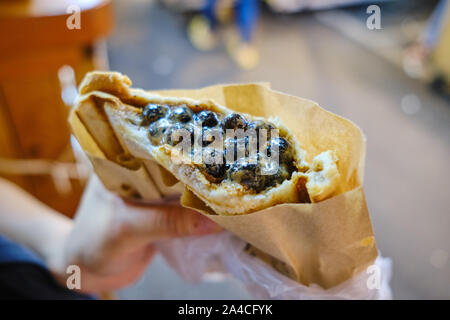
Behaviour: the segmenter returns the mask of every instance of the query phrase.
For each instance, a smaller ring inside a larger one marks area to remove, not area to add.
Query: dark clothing
[[[40,257],[26,248],[0,235],[0,299],[93,299],[89,296],[78,293],[62,286],[56,282]]]

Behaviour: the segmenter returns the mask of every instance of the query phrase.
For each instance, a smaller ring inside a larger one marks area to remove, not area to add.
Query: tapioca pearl
[[[213,148],[209,147],[206,147],[202,149],[203,164],[224,164],[225,162],[225,155],[223,150]]]
[[[247,125],[247,121],[246,120],[242,115],[236,113],[232,113],[228,115],[222,120],[222,127],[224,130],[229,129],[235,129],[233,130],[240,129],[246,129]]]
[[[271,130],[275,129],[275,128],[271,123],[263,121],[264,120],[256,120],[254,121],[249,123],[247,128],[255,130],[258,141],[259,143],[260,137],[260,129],[264,129],[266,134],[265,139],[266,141],[270,140],[271,134]],[[262,135],[264,131],[261,131],[261,135]]]
[[[272,169],[276,169],[270,171],[270,175],[268,171],[265,172],[261,167],[261,172],[264,180],[263,181],[264,184],[263,189],[265,189],[273,187],[282,183],[286,180],[290,179],[291,175],[286,166],[282,164],[279,164],[272,168]],[[264,175],[263,172],[266,173]]]
[[[285,152],[290,148],[290,144],[289,143],[286,139],[282,137],[277,137],[279,138],[275,139],[275,142],[276,144],[277,142],[280,153],[284,153]]]
[[[270,141],[268,141],[266,149],[267,156],[271,156],[272,152],[272,144],[277,146],[278,148],[278,152],[280,159],[280,160],[286,158],[289,152],[288,152],[291,147],[289,143],[286,139],[282,137],[277,137],[279,138],[275,138]]]
[[[227,154],[232,154],[229,159],[234,161],[238,161],[241,158],[245,158],[249,157],[250,153],[249,144],[249,139],[247,136],[240,138],[235,137],[226,139],[224,143],[224,150],[227,150]]]
[[[223,152],[213,149],[205,148],[203,153],[204,169],[210,181],[218,183],[225,179],[227,171]]]
[[[242,154],[242,150],[245,157],[248,157],[249,153],[249,139],[246,135],[246,137],[237,139],[236,140],[235,146],[236,150],[238,156]]]
[[[170,111],[169,118],[171,121],[185,123],[191,121],[193,113],[192,112],[187,106],[183,105],[175,107]]]
[[[236,149],[235,145],[236,143],[234,138],[230,138],[232,139],[225,139],[224,142],[223,148],[226,156],[227,162],[233,163],[235,161],[236,157]]]
[[[226,170],[229,170],[231,167],[235,162],[235,160],[233,159],[228,159],[227,156],[227,149],[224,148],[223,150],[224,156],[225,166]]]
[[[253,129],[259,130],[260,129],[265,129],[268,131],[269,131],[275,128],[271,123],[261,120],[256,120],[254,121],[253,121],[248,124],[248,128]]]
[[[265,189],[265,185],[264,183],[265,177],[259,174],[259,168],[257,164],[248,163],[242,164],[236,163],[231,166],[228,172],[228,176],[230,180],[235,181],[242,185],[246,188],[259,192]]]
[[[148,130],[149,134],[150,141],[154,144],[157,145],[165,141],[167,130],[170,126],[170,124],[167,120],[163,118],[151,124],[150,125]]]
[[[256,176],[257,165],[255,164],[250,164],[246,163],[246,164],[236,162],[232,164],[231,165],[228,173],[229,179],[240,183],[242,179],[247,179],[252,178]]]
[[[223,140],[223,134],[222,130],[218,127],[212,128],[202,127],[202,134],[198,138],[197,143],[202,146],[205,147],[209,145],[217,139],[215,138],[219,139],[218,142],[220,142],[220,140]]]
[[[276,171],[272,174],[266,175],[266,182],[267,186],[273,186],[281,183],[290,178],[291,175],[285,165],[279,165]]]
[[[160,105],[156,104],[148,104],[148,105],[144,107],[142,113],[142,117],[143,117],[141,125],[148,125],[166,116],[166,115],[168,111],[169,110],[167,106]]]
[[[226,169],[224,164],[206,164],[205,167],[204,171],[206,174],[206,178],[210,181],[215,183],[219,183],[223,181],[226,177]]]
[[[194,142],[194,127],[188,123],[184,124],[182,124],[178,123],[178,124],[171,125],[168,129],[167,134],[167,144],[174,146],[175,146],[179,143],[185,139],[189,139],[189,144],[192,146]]]
[[[203,127],[209,128],[214,127],[219,124],[219,121],[217,116],[214,112],[207,110],[203,110],[196,115],[197,120],[201,123]]]

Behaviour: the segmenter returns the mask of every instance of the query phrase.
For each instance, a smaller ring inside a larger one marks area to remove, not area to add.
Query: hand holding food
[[[131,88],[131,80],[118,72],[93,72],[87,74],[80,86],[78,99],[69,119],[75,136],[91,161],[98,176],[108,189],[134,201],[149,203],[160,203],[181,196],[181,204],[200,212],[219,225],[257,248],[265,257],[257,256],[285,275],[305,285],[314,283],[326,288],[333,287],[359,273],[373,263],[378,254],[362,185],[365,153],[365,139],[359,128],[348,120],[322,109],[315,102],[274,91],[264,84],[218,85],[195,90],[170,90],[154,92]]]

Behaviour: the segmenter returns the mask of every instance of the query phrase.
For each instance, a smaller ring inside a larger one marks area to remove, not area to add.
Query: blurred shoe
[[[403,62],[402,60],[403,68],[404,72],[409,76],[416,79],[422,78],[425,76],[424,71],[424,65],[429,54],[425,47],[418,42],[416,42],[410,46],[404,51]]]
[[[199,50],[203,51],[207,51],[212,49],[216,46],[217,42],[217,37],[211,28],[208,20],[202,15],[196,15],[189,23],[187,31],[188,37],[193,46]]]
[[[235,31],[227,40],[227,50],[230,56],[241,69],[248,70],[255,68],[259,62],[259,52],[256,45],[252,43],[248,43],[241,40]]]

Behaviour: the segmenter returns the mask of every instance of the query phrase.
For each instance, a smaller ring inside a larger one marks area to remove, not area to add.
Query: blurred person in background
[[[368,0],[321,0],[319,1],[303,0],[193,0],[161,0],[169,7],[177,11],[194,11],[199,12],[189,22],[187,30],[188,37],[193,46],[199,50],[204,51],[211,50],[218,46],[223,32],[226,48],[229,55],[237,65],[242,69],[247,70],[255,68],[259,62],[259,51],[256,42],[256,37],[255,35],[260,14],[260,7],[265,4],[273,11],[281,13],[294,13],[306,10],[315,10],[328,9],[342,6],[359,4],[371,2]]]
[[[228,32],[226,34],[226,44],[228,53],[239,67],[243,69],[252,69],[259,63],[259,55],[255,43],[254,31],[255,31],[259,14],[260,0],[204,0],[197,8],[201,13],[193,17],[188,26],[188,36],[193,46],[200,50],[212,50],[218,43],[220,27],[226,26]]]

